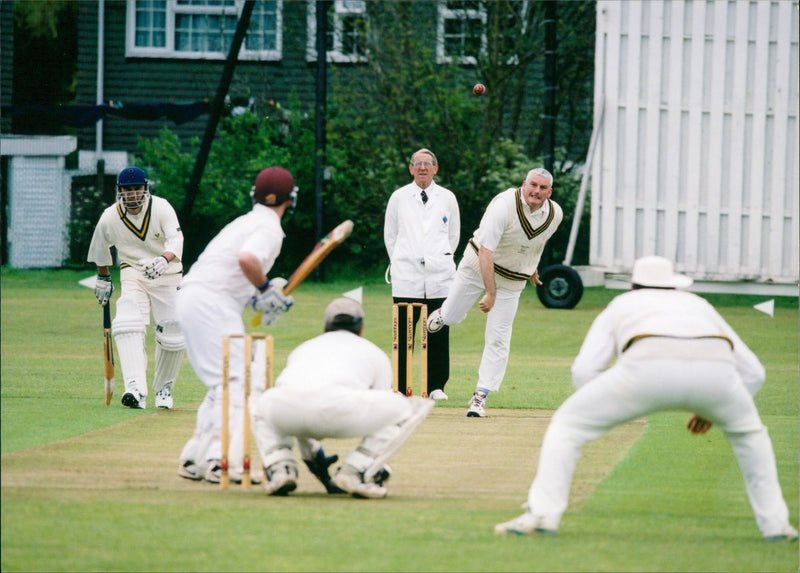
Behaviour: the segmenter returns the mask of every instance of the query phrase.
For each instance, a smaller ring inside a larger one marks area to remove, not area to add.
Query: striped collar
[[[529,209],[521,196],[521,188],[517,188],[515,195],[516,210],[520,224],[526,236],[529,240],[537,236],[546,230],[552,222],[554,218],[554,210],[552,202],[550,198],[547,199],[547,203],[548,213],[543,223],[538,227],[534,227],[530,221],[527,214]]]

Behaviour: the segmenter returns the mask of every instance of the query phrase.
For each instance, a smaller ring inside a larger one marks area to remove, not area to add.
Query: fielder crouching
[[[330,493],[345,492],[361,498],[384,498],[388,493],[383,483],[388,477],[387,461],[409,438],[431,410],[434,401],[418,397],[407,398],[392,391],[392,370],[388,356],[376,345],[362,337],[364,314],[361,305],[353,299],[337,298],[325,310],[325,333],[303,343],[290,353],[286,366],[276,380],[276,386],[261,395],[253,409],[253,429],[265,472],[264,490],[270,495],[286,495],[297,488],[298,464],[292,449],[296,437],[303,461]],[[324,438],[351,438],[364,437],[357,448],[348,455],[335,475],[329,476],[328,467],[337,460],[337,456],[327,457],[318,441]]]

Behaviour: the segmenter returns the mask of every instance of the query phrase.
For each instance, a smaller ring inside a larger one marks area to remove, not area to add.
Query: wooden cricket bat
[[[112,341],[110,307],[110,302],[103,306],[104,353],[104,360],[105,380],[104,384],[105,394],[105,405],[108,406],[112,398],[114,387],[114,377],[115,373]]]
[[[300,264],[289,278],[287,283],[282,290],[285,295],[290,294],[326,257],[352,233],[353,227],[353,223],[350,219],[341,223],[320,240],[315,246],[311,252]],[[261,315],[257,314],[252,321],[252,326],[258,326],[261,321]]]

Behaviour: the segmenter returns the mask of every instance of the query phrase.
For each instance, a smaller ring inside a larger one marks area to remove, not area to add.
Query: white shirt
[[[297,346],[288,356],[286,366],[276,380],[276,386],[286,386],[299,390],[312,390],[334,386],[341,386],[356,390],[365,390],[370,389],[392,391],[392,372],[390,360],[384,351],[370,341],[348,331],[338,330],[320,335]]]
[[[255,204],[251,212],[239,217],[223,228],[205,248],[184,279],[183,284],[188,285],[199,283],[211,290],[234,299],[243,307],[249,301],[255,290],[252,283],[244,274],[238,262],[238,253],[243,252],[251,253],[259,259],[267,276],[280,252],[285,234],[281,226],[279,217],[272,209],[260,204]]]
[[[421,298],[446,298],[455,273],[454,255],[460,239],[460,213],[456,197],[451,191],[432,182],[425,190],[428,197],[427,203],[423,203],[420,188],[413,182],[394,191],[387,204],[384,227],[384,239],[391,266],[392,295],[396,297]]]
[[[636,336],[647,335],[693,338],[713,336],[724,336],[733,343],[733,356],[744,383],[750,393],[755,394],[765,380],[765,369],[758,359],[709,302],[693,293],[671,289],[643,288],[624,293],[614,298],[593,322],[572,367],[573,383],[577,388],[590,381],[604,370],[614,357],[621,355],[627,343]]]
[[[121,268],[131,266],[141,271],[140,259],[149,261],[167,251],[172,252],[176,256],[168,265],[165,275],[176,274],[182,271],[181,259],[184,239],[175,211],[168,201],[160,197],[150,196],[140,212],[135,215],[125,212],[117,202],[105,209],[96,225],[86,260],[99,266],[110,266],[114,264],[109,248],[116,247],[118,262]]]

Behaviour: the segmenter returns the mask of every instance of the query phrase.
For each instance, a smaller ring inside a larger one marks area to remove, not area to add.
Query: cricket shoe
[[[441,307],[432,312],[429,317],[427,323],[427,331],[430,333],[434,333],[439,331],[445,324],[442,315]]]
[[[352,466],[343,465],[332,478],[332,483],[346,492],[357,498],[378,499],[386,498],[387,493],[387,489],[375,482],[364,482],[362,473],[357,472]]]
[[[485,407],[485,403],[487,396],[485,393],[475,391],[469,403],[469,408],[466,415],[468,417],[478,417],[482,418],[486,417]]]
[[[129,408],[136,409],[146,409],[146,397],[141,395],[137,390],[131,390],[124,393],[121,398],[121,403],[125,406]]]
[[[429,398],[435,401],[448,401],[448,396],[444,391],[440,389],[435,389],[430,393]]]
[[[297,488],[298,470],[298,465],[293,461],[289,460],[285,460],[271,465],[265,469],[265,477],[264,488],[267,495],[280,496],[285,496]]]
[[[778,542],[787,542],[792,543],[798,541],[798,531],[788,525],[782,532],[776,535],[765,536],[764,539],[767,542],[773,543]]]
[[[173,398],[171,394],[171,388],[166,386],[156,393],[155,404],[157,408],[166,409],[173,409]]]
[[[557,527],[548,527],[543,517],[536,516],[529,512],[525,513],[509,521],[502,523],[496,525],[494,529],[495,534],[533,535],[533,534],[545,536],[555,536],[559,533]]]
[[[222,468],[221,464],[219,460],[209,460],[207,469],[204,478],[208,482],[214,484],[219,484],[221,480],[222,472]]]
[[[196,464],[192,460],[187,460],[179,464],[178,471],[178,475],[183,478],[195,481],[203,480],[203,476],[200,474]]]

